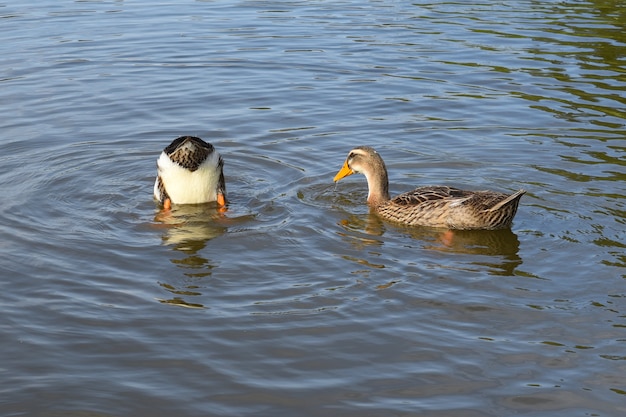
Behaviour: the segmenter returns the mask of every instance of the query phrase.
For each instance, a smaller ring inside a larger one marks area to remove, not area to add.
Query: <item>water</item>
[[[0,2],[2,74],[0,81],[1,272],[0,415],[5,416],[257,416],[617,416],[626,413],[625,171],[626,8],[617,1],[513,2],[284,1],[188,1],[178,2],[78,1]],[[367,213],[365,179],[356,175],[334,185],[331,181],[351,147],[365,144],[377,147],[389,167],[392,195],[429,183],[505,191],[527,188],[511,231],[457,233],[451,242],[442,240],[441,231],[392,225]],[[193,134],[213,143],[223,155],[230,207],[223,217],[211,207],[182,207],[163,218],[151,197],[157,155],[175,136]]]

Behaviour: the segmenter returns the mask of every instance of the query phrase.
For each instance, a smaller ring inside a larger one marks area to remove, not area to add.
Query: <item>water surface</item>
[[[1,313],[0,414],[38,416],[259,416],[617,416],[625,414],[626,373],[625,132],[625,9],[618,1],[541,2],[517,0],[500,2],[236,1],[131,2],[125,1],[1,2],[0,153]],[[504,191],[527,189],[511,231],[457,233],[451,242],[438,230],[393,225],[367,212],[365,179],[355,175],[335,185],[331,181],[352,146],[373,145],[387,161],[393,195],[428,183]],[[151,196],[158,154],[173,138],[190,133],[211,142],[223,154],[230,208],[222,215],[211,206],[178,207],[163,217]]]

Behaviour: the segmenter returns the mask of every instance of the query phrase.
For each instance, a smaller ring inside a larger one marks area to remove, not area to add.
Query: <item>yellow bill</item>
[[[333,180],[336,182],[345,177],[351,175],[355,173],[351,168],[350,169],[346,160],[343,165],[341,169],[339,171],[335,176]]]

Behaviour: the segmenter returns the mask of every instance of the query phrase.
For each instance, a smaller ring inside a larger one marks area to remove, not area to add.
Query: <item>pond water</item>
[[[0,118],[1,249],[0,314],[0,415],[5,416],[537,416],[620,416],[626,414],[626,7],[619,1],[306,1],[43,1],[0,2],[1,41]],[[367,211],[365,177],[355,175],[335,184],[332,180],[352,146],[375,146],[388,164],[392,195],[423,185],[444,184],[470,189],[527,190],[510,231],[456,233],[452,240],[442,239],[442,231],[388,224]],[[161,216],[151,194],[158,154],[179,135],[197,135],[212,143],[223,155],[230,208],[223,215],[210,206],[175,207],[170,216]]]

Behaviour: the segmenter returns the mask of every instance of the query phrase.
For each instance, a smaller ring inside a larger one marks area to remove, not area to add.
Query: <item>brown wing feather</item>
[[[411,225],[418,225],[464,229],[493,229],[509,227],[517,209],[517,204],[524,191],[522,190],[512,196],[501,193],[489,191],[468,191],[446,186],[426,186],[400,195],[377,208],[379,214],[388,219]]]
[[[393,203],[406,206],[411,205],[418,205],[429,201],[434,202],[437,200],[453,200],[457,199],[462,200],[472,196],[473,193],[455,188],[444,186],[425,186],[423,187],[419,187],[412,191],[404,193],[392,199]]]

